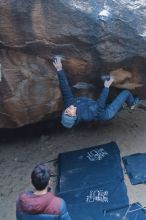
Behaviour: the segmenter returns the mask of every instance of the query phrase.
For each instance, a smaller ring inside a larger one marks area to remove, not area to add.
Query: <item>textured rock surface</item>
[[[145,72],[146,66],[146,0],[140,0],[131,1],[127,0],[109,0],[105,1],[97,0],[53,0],[36,1],[30,0],[26,1],[22,0],[0,0],[0,62],[2,66],[2,80],[0,83],[1,98],[0,103],[0,127],[18,127],[39,121],[48,119],[59,116],[62,106],[62,101],[57,79],[54,68],[52,66],[52,57],[56,54],[64,56],[64,66],[68,73],[69,80],[72,85],[78,82],[87,82],[98,86],[97,81],[101,73],[112,71],[116,79],[114,86],[120,88],[125,88],[135,90],[134,92],[144,98],[146,98],[146,76]]]

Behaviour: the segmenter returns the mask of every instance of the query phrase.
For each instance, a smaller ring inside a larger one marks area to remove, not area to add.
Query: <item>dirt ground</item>
[[[139,152],[146,152],[146,111],[139,109],[131,113],[126,110],[121,111],[116,118],[111,121],[102,123],[98,123],[88,127],[84,125],[71,129],[58,129],[54,131],[37,134],[34,130],[32,136],[30,131],[28,135],[20,135],[19,132],[15,132],[10,135],[1,135],[0,148],[0,219],[9,220],[15,220],[15,201],[20,191],[26,190],[32,188],[30,181],[30,175],[31,171],[36,164],[46,162],[51,160],[57,158],[58,154],[62,152],[85,148],[114,141],[118,144],[121,152],[121,156],[128,155]],[[127,186],[130,203],[139,201],[142,205],[146,206],[146,186],[142,184],[136,186],[132,186],[127,176],[125,174],[125,181]],[[56,169],[53,162],[49,162],[50,166],[53,172],[56,173]],[[56,180],[52,178],[52,188],[54,188]]]

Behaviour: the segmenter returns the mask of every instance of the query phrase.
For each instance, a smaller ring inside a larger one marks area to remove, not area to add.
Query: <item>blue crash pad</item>
[[[136,185],[136,184],[145,183],[146,181],[146,153],[137,153],[139,154],[135,154],[123,157],[123,162],[127,173],[129,177],[130,178],[131,184]]]
[[[102,145],[92,147],[80,150],[68,152],[59,155],[58,161],[59,171],[57,190],[57,192],[62,192],[82,187],[87,187],[92,185],[101,184],[107,183],[114,179],[116,180],[119,179],[123,179],[123,174],[121,166],[121,161],[119,148],[115,142],[110,142],[110,143]]]
[[[123,207],[122,208],[113,210],[105,211],[104,216],[104,220],[146,220],[146,218],[143,208],[142,210],[142,206],[138,203],[134,203],[134,204]]]

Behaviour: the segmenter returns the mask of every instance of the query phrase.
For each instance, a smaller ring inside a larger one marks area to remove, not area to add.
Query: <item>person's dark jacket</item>
[[[109,88],[104,87],[102,90],[102,91],[98,100],[93,100],[87,97],[82,96],[78,97],[74,97],[72,93],[72,91],[69,85],[68,81],[64,72],[64,70],[60,70],[62,71],[57,71],[58,76],[60,84],[60,86],[63,98],[64,106],[64,108],[66,108],[71,105],[73,105],[77,107],[77,122],[82,121],[87,121],[100,120],[100,115],[104,109],[105,105],[109,92]]]
[[[16,210],[16,214],[17,220],[33,220],[37,219],[42,220],[71,220],[64,200],[58,197],[54,196],[54,194],[50,192],[49,192],[46,194],[39,196],[32,193],[34,192],[28,192],[24,193],[21,193],[17,201]]]

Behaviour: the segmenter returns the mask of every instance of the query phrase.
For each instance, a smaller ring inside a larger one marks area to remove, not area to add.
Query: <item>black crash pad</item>
[[[146,183],[146,153],[139,153],[135,154],[123,157],[123,162],[127,173],[131,182],[131,184],[135,185],[138,184],[142,183]]]
[[[127,195],[127,190],[123,178],[123,174],[121,164],[120,152],[118,147],[115,142],[111,142],[106,144],[75,151],[67,152],[59,155],[58,163],[59,169],[59,174],[57,191],[57,195],[65,200],[72,220],[103,220],[104,217],[103,212],[104,210],[111,209],[127,205],[129,203]]]
[[[103,218],[103,210],[107,209],[111,209],[123,206],[128,204],[129,203],[127,195],[127,190],[125,184],[122,180],[117,180],[110,183],[106,183],[105,185],[100,185],[92,187],[86,188],[81,188],[57,194],[66,201],[70,215],[72,220],[81,219],[79,220],[93,219],[91,220],[97,219],[102,220]]]
[[[104,184],[100,185],[93,186],[76,189],[60,193],[57,194],[67,202],[67,204],[76,204],[97,203],[98,205],[103,207],[103,205],[104,203],[104,207],[108,208],[110,207],[114,208],[115,207],[119,207],[123,205],[127,205],[128,204],[127,189],[123,180],[119,180],[115,181],[112,181],[109,183]]]
[[[142,207],[139,203],[135,203],[131,205],[130,205],[117,209],[106,211],[104,213],[104,220],[146,220],[146,217],[144,211]]]
[[[58,179],[57,192],[62,192],[78,188],[92,186],[90,185],[102,184],[110,182],[112,180],[122,179],[123,178],[123,174],[121,166],[121,161],[119,148],[115,142],[110,142],[110,143],[102,145],[92,147],[80,150],[63,153],[59,155],[58,162],[59,172]]]

